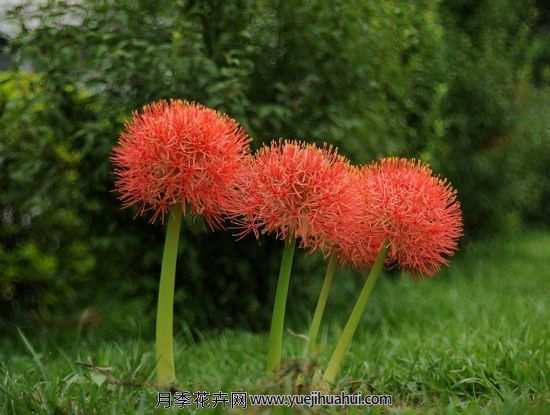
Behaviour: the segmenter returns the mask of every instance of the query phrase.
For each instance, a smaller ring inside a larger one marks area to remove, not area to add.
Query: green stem
[[[173,331],[173,319],[174,297],[176,263],[181,222],[182,213],[180,207],[176,207],[171,209],[168,220],[162,261],[157,310],[156,331],[156,340],[157,382],[159,387],[167,387],[176,382],[174,356]]]
[[[296,238],[288,237],[285,242],[276,291],[275,300],[273,311],[267,361],[267,373],[277,371],[281,362],[284,325],[285,312],[289,285],[296,242]]]
[[[335,256],[331,256],[328,263],[324,279],[318,300],[313,317],[308,336],[307,348],[306,351],[308,355],[312,355],[317,352],[317,346],[316,342],[328,297],[332,284],[335,271],[337,266],[337,262]]]
[[[324,374],[324,380],[330,383],[334,382],[340,370],[343,359],[350,345],[353,336],[363,314],[374,286],[382,270],[388,249],[385,243],[383,247],[380,251],[366,281],[358,299],[355,305],[344,329],[341,335]]]

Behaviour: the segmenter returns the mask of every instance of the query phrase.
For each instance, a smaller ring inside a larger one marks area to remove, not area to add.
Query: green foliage
[[[458,189],[463,205],[467,228],[472,233],[501,230],[521,218],[526,205],[519,195],[523,184],[521,179],[514,174],[513,167],[515,162],[511,156],[512,148],[527,144],[520,138],[514,135],[514,129],[530,88],[528,82],[531,69],[530,48],[531,25],[534,17],[532,2],[517,2],[510,0],[476,2],[464,0],[443,2],[443,17],[447,26],[447,56],[449,87],[444,106],[446,125],[446,139],[435,146],[433,162],[437,168],[448,176]],[[530,163],[529,159],[523,158],[522,163]]]
[[[70,136],[76,126],[66,123],[55,129],[56,108],[49,112],[49,101],[43,92],[41,76],[5,73],[2,77],[0,89],[0,106],[2,110],[0,120],[0,187],[2,191],[0,210],[2,217],[0,232],[1,239],[0,252],[0,301],[10,300],[14,294],[26,300],[36,300],[43,306],[51,305],[62,299],[69,302],[74,296],[78,286],[94,267],[95,260],[86,241],[87,218],[83,217],[70,205],[81,203],[83,196],[79,191],[81,185],[78,170],[81,154],[70,140],[60,140],[59,136]],[[67,100],[79,100],[72,93],[65,91]],[[60,277],[71,277],[71,283],[61,280]],[[27,295],[14,292],[16,288]]]
[[[509,146],[508,156],[510,160],[510,174],[515,180],[516,185],[513,189],[515,206],[521,205],[524,219],[533,224],[548,223],[550,216],[550,176],[547,171],[550,164],[550,88],[534,91],[518,114],[519,120],[514,130],[515,141]]]
[[[488,1],[336,1],[214,0],[144,1],[86,0],[78,3],[61,1],[14,10],[9,17],[21,29],[10,45],[17,70],[2,75],[0,127],[0,284],[5,299],[14,298],[44,305],[93,303],[102,292],[123,297],[142,295],[154,302],[164,229],[122,210],[114,194],[109,155],[124,122],[139,106],[156,99],[174,97],[196,100],[229,113],[245,126],[254,138],[254,146],[278,136],[331,142],[358,163],[382,156],[395,155],[418,156],[432,163],[437,171],[450,176],[463,203],[468,233],[499,228],[522,218],[527,210],[534,220],[544,192],[525,202],[522,182],[513,172],[528,169],[530,156],[522,143],[531,130],[524,128],[518,139],[515,117],[529,91],[531,2],[520,6],[511,0]],[[248,324],[256,328],[266,327],[277,267],[282,243],[266,239],[259,245],[250,239],[236,243],[229,233],[205,233],[203,224],[189,219],[184,223],[176,295],[182,318],[193,326]],[[308,280],[302,271],[316,262],[299,258],[294,294],[299,299]],[[509,159],[510,150],[522,147],[524,156]],[[33,76],[22,72],[24,65],[33,66]],[[31,17],[37,25],[32,31],[25,26]]]

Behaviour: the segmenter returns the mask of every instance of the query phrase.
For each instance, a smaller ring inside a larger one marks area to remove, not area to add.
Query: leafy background
[[[548,82],[550,78],[550,8],[542,1],[486,0],[354,1],[240,0],[174,1],[84,0],[80,2],[32,2],[5,13],[3,18],[17,29],[6,50],[12,58],[12,67],[0,76],[0,328],[17,319],[55,320],[69,311],[93,306],[105,311],[113,302],[126,304],[128,313],[145,310],[144,319],[153,314],[164,229],[121,209],[114,193],[109,153],[131,111],[154,99],[176,97],[197,101],[229,113],[248,129],[256,147],[274,138],[287,137],[331,142],[357,164],[392,155],[422,158],[456,186],[464,209],[467,241],[485,235],[516,232],[521,225],[548,226],[550,214],[550,134]],[[230,232],[209,232],[198,218],[187,218],[183,229],[176,295],[179,320],[191,327],[245,326],[257,330],[266,326],[276,270],[280,243],[266,239],[235,242]],[[319,266],[319,257],[299,257],[294,291],[295,315],[311,308],[309,274]]]

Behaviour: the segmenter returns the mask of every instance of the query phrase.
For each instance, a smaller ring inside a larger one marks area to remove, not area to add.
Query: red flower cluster
[[[141,113],[134,113],[120,137],[118,145],[113,150],[112,160],[115,167],[116,182],[115,187],[125,207],[136,205],[140,215],[152,211],[151,222],[163,217],[172,206],[180,205],[185,212],[187,206],[195,213],[203,215],[211,226],[219,224],[224,208],[229,203],[230,191],[245,159],[249,154],[249,138],[234,120],[212,109],[197,104],[179,100],[158,101],[144,107]]]
[[[361,200],[352,185],[352,166],[331,147],[319,148],[314,145],[291,141],[282,141],[260,148],[241,177],[232,211],[234,221],[241,230],[241,236],[251,232],[257,237],[262,233],[273,234],[279,239],[299,238],[303,247],[322,250],[327,254],[338,244],[345,245],[353,241],[348,238],[347,225],[359,221]]]
[[[387,264],[397,263],[404,269],[429,276],[435,275],[454,253],[463,230],[461,209],[454,190],[448,182],[433,175],[431,169],[420,161],[394,158],[388,158],[362,169],[360,191],[364,198],[364,211],[361,226],[363,235],[358,242],[359,249],[355,249],[352,255],[357,263],[372,264],[384,241],[389,245]]]
[[[298,238],[303,247],[336,256],[339,261],[362,268],[373,263],[384,241],[389,244],[387,264],[397,263],[403,268],[426,275],[434,275],[455,251],[462,232],[462,214],[455,192],[445,180],[435,177],[429,167],[415,160],[391,158],[357,169],[333,149],[289,140],[262,147],[253,157],[249,152],[249,138],[233,119],[201,105],[178,100],[156,102],[146,106],[127,123],[112,156],[116,178],[115,186],[125,207],[137,205],[139,214],[152,212],[151,221],[162,218],[173,205],[203,215],[211,226],[220,225],[223,215],[228,215],[238,226],[241,236],[248,234],[273,234],[279,239]]]

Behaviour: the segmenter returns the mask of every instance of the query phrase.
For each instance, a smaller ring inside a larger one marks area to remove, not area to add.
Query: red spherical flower
[[[132,119],[126,124],[112,155],[116,178],[115,188],[125,207],[137,205],[139,215],[152,211],[151,222],[163,217],[171,207],[178,205],[185,211],[189,207],[193,213],[203,215],[211,226],[219,224],[224,209],[230,199],[230,192],[244,159],[249,155],[249,138],[236,121],[223,114],[199,104],[179,100],[157,101],[144,107],[141,113],[134,113]]]
[[[387,264],[397,263],[403,268],[416,273],[432,276],[438,272],[441,266],[448,263],[448,258],[454,254],[463,231],[461,208],[456,198],[456,192],[446,180],[434,176],[430,168],[420,161],[394,158],[388,158],[362,169],[361,191],[365,202],[364,218],[362,222],[363,234],[360,245],[363,263],[368,264],[373,262],[384,241],[389,245]]]
[[[281,239],[292,238],[299,238],[303,247],[329,251],[339,235],[344,241],[346,232],[338,225],[344,222],[340,219],[349,216],[360,203],[348,187],[350,166],[348,162],[333,149],[329,147],[320,148],[314,145],[293,141],[280,141],[259,149],[241,176],[232,211],[234,220],[242,231],[241,236],[253,231],[257,238],[262,233],[272,234]]]

